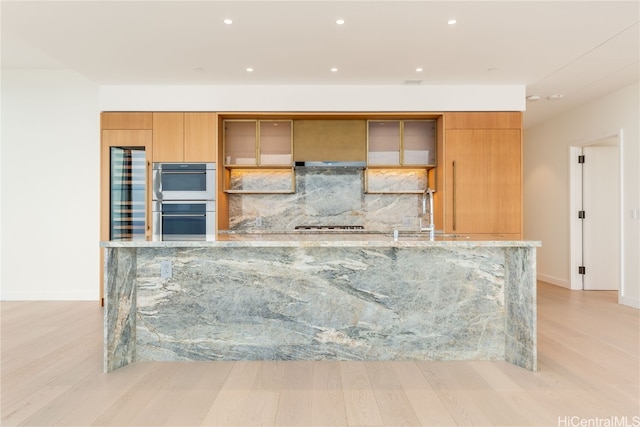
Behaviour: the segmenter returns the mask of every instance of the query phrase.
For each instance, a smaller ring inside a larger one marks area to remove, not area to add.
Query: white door
[[[586,269],[583,278],[583,290],[618,290],[619,283],[620,249],[620,229],[619,196],[620,192],[618,150],[617,146],[598,145],[582,147],[585,160],[583,166],[583,209],[586,213],[583,222],[583,265]]]

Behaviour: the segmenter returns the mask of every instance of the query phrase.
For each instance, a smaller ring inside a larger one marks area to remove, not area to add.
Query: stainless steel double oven
[[[153,163],[153,172],[152,232],[154,240],[215,240],[215,226],[216,168],[215,163]]]

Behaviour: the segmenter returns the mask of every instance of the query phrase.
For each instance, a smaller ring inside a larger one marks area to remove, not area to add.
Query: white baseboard
[[[632,307],[638,309],[640,309],[640,299],[636,299],[622,296],[619,295],[619,296],[618,300],[619,304]]]
[[[555,285],[569,289],[570,289],[570,284],[567,280],[558,278],[553,276],[537,273],[537,280],[538,280]]]

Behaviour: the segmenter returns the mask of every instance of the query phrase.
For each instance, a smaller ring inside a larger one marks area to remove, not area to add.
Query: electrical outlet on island
[[[164,260],[160,262],[160,272],[161,278],[171,278],[172,276],[172,262],[169,260]]]
[[[410,227],[412,224],[412,217],[408,216],[404,216],[402,220],[402,226],[405,227]]]
[[[263,225],[263,218],[261,216],[257,216],[255,220],[255,226],[258,227],[262,227]]]

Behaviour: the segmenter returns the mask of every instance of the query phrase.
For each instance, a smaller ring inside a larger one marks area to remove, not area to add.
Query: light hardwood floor
[[[204,425],[246,426],[261,425],[296,426],[364,426],[445,425],[564,426],[595,425],[625,419],[629,426],[640,426],[639,388],[640,310],[618,305],[616,291],[572,291],[539,282],[538,313],[539,372],[533,373],[504,362],[313,362],[303,361],[255,362],[140,362],[105,375],[102,371],[102,308],[95,302],[1,302],[1,425],[191,426]]]

